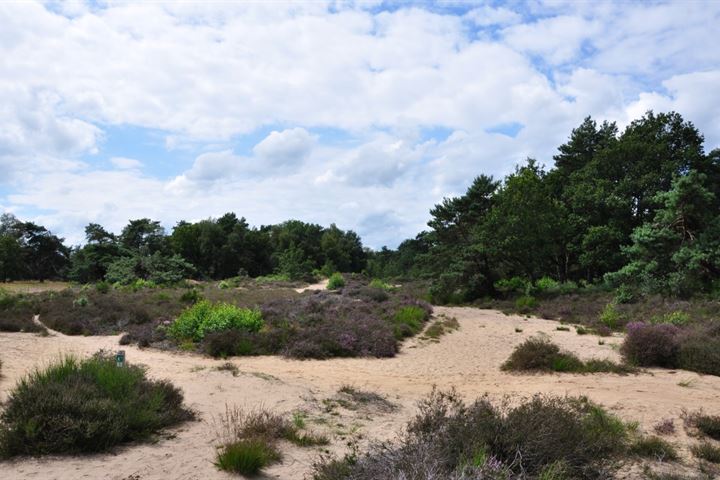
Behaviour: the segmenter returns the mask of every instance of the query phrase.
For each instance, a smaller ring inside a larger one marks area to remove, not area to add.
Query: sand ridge
[[[55,457],[17,460],[0,464],[0,477],[7,480],[36,478],[65,480],[85,478],[129,479],[212,479],[235,478],[217,470],[213,464],[213,418],[223,412],[227,403],[251,407],[259,405],[285,412],[301,409],[316,417],[334,422],[327,431],[335,435],[332,450],[343,452],[344,441],[340,436],[350,429],[359,433],[364,441],[371,439],[391,439],[414,413],[416,402],[434,387],[455,389],[469,400],[487,394],[494,398],[518,394],[527,396],[539,393],[586,395],[627,420],[639,420],[642,429],[649,432],[655,423],[667,417],[678,419],[683,409],[701,408],[717,414],[720,409],[720,378],[681,371],[651,369],[637,375],[622,376],[606,374],[580,375],[572,374],[520,375],[501,372],[499,367],[517,344],[534,335],[548,335],[555,342],[584,359],[603,358],[618,359],[617,347],[622,339],[618,336],[605,339],[605,345],[599,345],[597,336],[555,330],[559,323],[553,321],[504,315],[500,312],[461,307],[436,307],[435,313],[458,318],[460,329],[443,337],[436,343],[413,339],[407,342],[396,357],[388,359],[291,360],[278,357],[247,357],[230,359],[241,371],[236,377],[216,369],[223,361],[186,353],[174,353],[128,346],[118,347],[119,336],[89,337],[71,337],[56,333],[46,338],[32,334],[0,333],[0,357],[3,361],[0,400],[4,400],[17,379],[33,369],[64,353],[91,354],[99,349],[116,350],[123,347],[129,361],[147,365],[150,377],[168,379],[183,389],[188,404],[198,412],[201,420],[189,423],[171,431],[171,437],[149,445],[133,445],[121,448],[112,453],[81,457]],[[323,413],[323,400],[332,397],[343,383],[384,394],[402,407],[391,414],[352,416],[347,411],[331,418]],[[305,477],[319,451],[284,445],[284,461],[267,469],[266,478],[299,480]],[[674,441],[681,445],[688,443],[685,435],[679,427]],[[690,381],[690,388],[677,385],[682,381]],[[320,430],[329,428],[325,423],[314,427]]]

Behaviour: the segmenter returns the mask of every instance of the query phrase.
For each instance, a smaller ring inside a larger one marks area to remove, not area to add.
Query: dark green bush
[[[701,433],[715,440],[720,440],[720,416],[716,415],[709,415],[699,412],[697,413],[689,414],[686,418],[687,423],[691,426],[698,429]]]
[[[74,357],[65,357],[42,370],[37,370],[21,380],[11,392],[0,420],[0,456],[59,454],[103,451],[121,443],[145,439],[162,429],[192,418],[192,413],[182,406],[183,394],[168,382],[147,380],[143,368],[132,365],[117,367],[113,357],[97,355],[82,361]]]
[[[678,336],[679,331],[676,326],[665,324],[656,325],[639,322],[634,322],[627,325],[627,333],[620,351],[627,362],[641,366],[653,366],[675,368],[678,364],[678,358],[680,350],[680,344]]]
[[[111,284],[105,281],[101,281],[95,284],[95,288],[99,293],[103,293],[104,294],[109,292],[111,288]]]
[[[622,374],[634,372],[633,368],[607,360],[592,359],[584,362],[572,353],[561,351],[559,347],[543,337],[532,337],[517,346],[506,362],[501,366],[501,370],[512,371],[521,371],[540,372],[544,371],[586,373],[595,373],[606,372]]]

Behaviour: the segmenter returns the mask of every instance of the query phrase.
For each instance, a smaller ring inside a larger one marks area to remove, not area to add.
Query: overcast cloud
[[[180,219],[195,220],[234,211],[255,226],[294,218],[355,229],[370,247],[392,246],[423,229],[431,207],[445,196],[461,194],[478,173],[502,176],[529,155],[550,166],[554,150],[586,116],[617,121],[622,126],[650,109],[678,111],[705,134],[707,151],[720,145],[720,49],[716,48],[720,2],[617,3],[603,2],[484,2],[453,4],[357,2],[35,2],[0,2],[0,210],[43,223],[72,242],[81,242],[83,225],[96,221],[117,232],[130,218],[153,217],[169,228]]]

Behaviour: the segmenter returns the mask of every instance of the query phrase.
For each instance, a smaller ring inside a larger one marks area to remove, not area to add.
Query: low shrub
[[[516,299],[515,306],[519,313],[529,313],[538,307],[539,303],[535,297],[527,295],[524,295]]]
[[[193,304],[197,303],[203,299],[202,295],[196,288],[191,288],[183,293],[180,297],[180,301],[186,303]]]
[[[168,382],[147,380],[143,367],[128,364],[124,367],[117,367],[113,356],[98,355],[82,360],[69,356],[56,361],[43,370],[37,370],[21,380],[11,392],[0,418],[0,456],[60,454],[104,451],[118,444],[145,439],[162,429],[192,418],[192,414],[182,404],[183,394]]]
[[[393,286],[379,279],[373,279],[369,284],[370,289],[371,288],[378,289],[389,291],[391,291],[395,288]]]
[[[629,450],[634,454],[642,457],[651,458],[660,461],[668,461],[677,460],[679,457],[676,448],[668,442],[656,436],[650,436],[646,437],[641,437],[635,440]]]
[[[688,425],[698,430],[702,434],[716,440],[720,440],[720,416],[707,415],[701,412],[689,414],[685,414],[685,420]]]
[[[528,281],[523,278],[519,277],[513,277],[509,279],[503,279],[499,280],[494,283],[494,287],[499,291],[506,294],[511,293],[525,293],[530,285]]]
[[[612,330],[618,328],[621,316],[617,309],[616,304],[611,302],[607,304],[601,313],[599,319],[600,323],[608,328]]]
[[[655,325],[638,322],[634,322],[627,325],[627,333],[620,350],[624,358],[630,363],[648,367],[653,366],[673,368],[678,366],[678,359],[680,351],[680,343],[678,337],[679,330],[676,326],[664,324]]]
[[[420,403],[419,412],[395,442],[372,444],[362,456],[354,451],[343,459],[325,458],[314,465],[314,480],[370,480],[390,478],[407,478],[422,479],[439,478],[456,480],[467,479],[592,479],[609,478],[617,460],[626,452],[630,439],[627,427],[618,419],[584,398],[538,396],[519,402],[504,401],[497,406],[484,397],[467,407],[455,392],[434,392]]]
[[[423,309],[417,306],[406,306],[399,309],[393,317],[394,330],[396,339],[400,339],[415,335],[422,330],[424,322],[427,320],[428,316],[427,312]]]
[[[661,421],[654,425],[653,429],[657,434],[662,435],[670,435],[676,432],[674,421],[670,418]]]
[[[325,445],[330,442],[326,437],[310,432],[301,432],[299,427],[293,422],[283,416],[262,408],[247,411],[237,407],[231,408],[227,406],[225,414],[220,416],[219,423],[216,424],[216,435],[219,443],[216,464],[220,469],[245,475],[255,475],[264,467],[280,460],[281,456],[276,444],[280,440],[286,440],[303,447],[319,445]]]
[[[344,287],[346,283],[344,277],[338,272],[334,272],[329,278],[327,286],[327,289],[332,290],[336,290],[340,289]]]
[[[104,281],[100,281],[95,284],[95,288],[97,292],[104,294],[105,294],[109,292],[111,288],[111,284],[108,282]]]
[[[253,476],[258,474],[261,469],[280,460],[281,456],[278,450],[266,440],[262,439],[247,439],[223,445],[218,450],[216,461],[216,466],[222,470],[247,476]]]
[[[678,356],[678,366],[684,369],[700,373],[720,376],[720,329],[716,323],[706,327],[699,327],[687,329],[680,334],[680,344]]]
[[[672,311],[674,312],[667,313],[663,315],[657,315],[652,317],[651,323],[656,324],[671,324],[677,326],[684,326],[690,322],[690,316],[688,313],[681,311]]]
[[[633,368],[607,360],[592,359],[584,362],[570,352],[564,352],[556,345],[543,337],[531,337],[516,347],[509,358],[502,364],[501,369],[507,371],[536,372],[549,372],[598,373],[603,372],[625,374],[635,372]]]
[[[551,278],[546,276],[539,279],[535,282],[535,290],[541,293],[550,292],[557,292],[560,288],[560,283],[555,280]]]
[[[720,448],[708,442],[704,442],[699,444],[698,444],[691,447],[691,451],[695,457],[713,463],[720,463]]]
[[[191,339],[198,341],[202,340],[207,333],[225,331],[234,329],[252,332],[260,330],[264,324],[261,312],[255,309],[240,308],[230,304],[222,303],[214,304],[208,301],[201,301],[187,309],[171,324],[168,330],[169,335],[177,339]]]

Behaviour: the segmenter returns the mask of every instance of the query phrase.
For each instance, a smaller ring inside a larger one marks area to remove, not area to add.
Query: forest
[[[104,281],[127,284],[140,280],[166,285],[186,278],[213,279],[275,275],[292,280],[340,272],[361,272],[382,279],[426,280],[430,285],[430,299],[436,303],[464,303],[486,297],[498,297],[539,283],[573,288],[600,284],[616,290],[620,301],[647,294],[680,297],[717,293],[720,276],[720,148],[705,154],[703,134],[677,112],[654,114],[651,110],[621,131],[616,124],[586,118],[559,147],[550,169],[530,157],[502,180],[480,173],[461,197],[446,198],[430,211],[429,229],[401,243],[397,249],[367,250],[355,232],[292,220],[276,225],[253,227],[232,212],[215,219],[177,223],[168,235],[160,223],[147,218],[132,220],[116,235],[94,222],[85,227],[86,244],[70,247],[44,227],[6,213],[0,220],[0,278],[7,280],[28,279],[66,279],[81,283]]]

